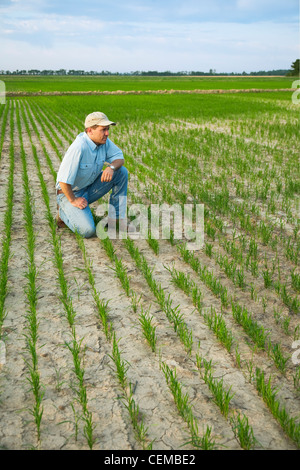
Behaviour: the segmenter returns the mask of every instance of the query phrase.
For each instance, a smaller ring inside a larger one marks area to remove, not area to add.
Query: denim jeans
[[[102,171],[96,180],[90,186],[74,192],[75,197],[83,197],[87,200],[88,204],[85,209],[80,209],[72,205],[68,200],[64,194],[57,195],[57,201],[59,208],[59,215],[62,221],[74,232],[78,232],[82,237],[87,238],[94,236],[96,233],[96,228],[91,210],[88,205],[100,199],[112,189],[109,202],[109,209],[108,216],[117,219],[126,219],[126,204],[127,194],[128,170],[123,166],[115,170],[111,182],[101,182]],[[118,201],[122,201],[121,205]]]

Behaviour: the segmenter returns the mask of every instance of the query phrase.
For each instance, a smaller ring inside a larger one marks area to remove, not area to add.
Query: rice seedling
[[[129,367],[129,363],[126,361],[122,360],[120,350],[119,352],[118,344],[120,340],[121,339],[117,340],[115,332],[113,334],[113,346],[111,358],[115,364],[116,368],[116,374],[119,382],[123,390],[124,389],[125,389],[127,385],[127,377],[126,375]]]
[[[210,329],[213,330],[215,334],[222,344],[224,345],[228,352],[230,353],[233,342],[233,338],[232,334],[228,329],[225,321],[222,315],[218,315],[212,306],[209,313],[204,313],[203,316]]]
[[[213,245],[209,243],[205,243],[205,252],[207,256],[211,258],[212,257],[212,253]]]
[[[130,294],[131,302],[133,310],[136,314],[138,307],[138,306],[141,300],[142,295],[138,296],[139,295],[135,292],[131,291]]]
[[[157,340],[156,333],[156,326],[153,325],[153,317],[150,317],[149,311],[144,312],[143,308],[141,306],[141,311],[139,317],[139,321],[142,327],[144,336],[148,342],[153,352],[156,352],[156,344]]]
[[[123,396],[122,400],[125,407],[128,410],[136,437],[136,438],[142,445],[144,450],[152,450],[153,441],[148,443],[147,440],[147,433],[148,429],[145,426],[143,418],[140,412],[139,407],[136,403],[133,397],[132,385],[133,384],[129,383],[129,392],[128,396]]]
[[[283,373],[285,373],[286,369],[287,362],[289,361],[290,357],[290,356],[285,357],[282,351],[281,345],[277,343],[273,345],[272,345],[270,341],[269,342],[268,349],[268,353],[273,360],[277,368]]]
[[[299,394],[300,390],[300,368],[299,366],[296,370],[296,371],[293,375],[293,381],[294,387]]]
[[[177,379],[176,369],[173,371],[165,362],[161,361],[160,366],[165,376],[168,385],[170,389],[174,399],[174,401],[180,414],[184,420],[187,424],[191,434],[191,439],[190,443],[195,447],[204,450],[209,450],[214,449],[216,445],[211,436],[211,428],[207,427],[204,436],[199,436],[197,420],[193,414],[192,408],[189,402],[189,398],[188,393],[184,394],[182,390],[182,386]]]
[[[258,443],[254,435],[253,428],[249,424],[249,420],[244,414],[238,413],[230,418],[231,425],[235,435],[241,446],[245,450],[250,450],[254,448]]]
[[[212,366],[211,361],[207,361],[197,353],[196,358],[197,367],[202,377],[214,396],[214,400],[220,409],[223,415],[227,418],[229,411],[229,406],[230,402],[234,396],[231,392],[231,386],[226,390],[223,383],[223,379],[218,380],[213,377],[212,372]],[[204,367],[204,373],[201,372]]]

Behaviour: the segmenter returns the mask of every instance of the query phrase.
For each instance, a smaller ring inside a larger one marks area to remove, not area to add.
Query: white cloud
[[[148,30],[141,25],[133,25],[123,35],[120,29],[107,27],[102,30],[102,39],[97,43],[91,41],[88,45],[75,36],[71,42],[65,38],[56,41],[49,47],[43,43],[25,44],[20,48],[20,42],[10,39],[1,53],[1,69],[29,69],[33,68],[42,69],[48,68],[59,69],[109,70],[113,72],[129,72],[133,70],[169,70],[174,71],[187,70],[209,71],[210,67],[220,72],[249,72],[259,70],[270,70],[278,68],[288,68],[297,55],[297,44],[293,43],[293,35],[289,27],[283,24],[271,27],[266,24],[256,25],[245,25],[208,23],[203,25],[193,25],[185,24],[178,33],[170,24],[148,26]]]
[[[123,72],[134,70],[189,70],[208,71],[211,67],[220,72],[235,72],[289,68],[291,63],[298,57],[298,23],[265,19],[265,13],[259,21],[237,21],[236,10],[243,11],[243,18],[251,18],[259,11],[269,12],[271,2],[277,12],[286,6],[287,12],[295,4],[294,0],[271,0],[228,0],[225,7],[223,2],[213,0],[203,2],[189,0],[183,1],[149,2],[137,3],[133,0],[123,4],[124,18],[117,17],[110,21],[102,12],[102,8],[108,8],[106,2],[92,3],[81,8],[81,14],[72,14],[70,6],[74,4],[74,9],[79,10],[79,5],[76,1],[60,3],[66,13],[43,13],[43,8],[58,6],[57,0],[51,3],[47,0],[33,0],[23,1],[16,0],[0,5],[0,68],[13,70],[18,69],[70,68],[90,70],[107,70]],[[91,15],[91,7],[96,8],[96,14]],[[113,18],[113,7],[109,16]],[[223,11],[224,19],[219,17]],[[158,21],[152,20],[157,15]],[[229,21],[231,15],[234,20]]]

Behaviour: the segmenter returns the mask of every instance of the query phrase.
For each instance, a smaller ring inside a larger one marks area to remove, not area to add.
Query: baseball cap
[[[87,128],[91,127],[95,125],[106,126],[112,125],[116,125],[116,123],[109,120],[105,114],[101,112],[94,112],[86,116],[85,123],[85,128]]]

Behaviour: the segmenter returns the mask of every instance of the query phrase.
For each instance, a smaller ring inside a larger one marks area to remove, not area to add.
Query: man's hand
[[[106,167],[101,176],[101,182],[107,182],[111,181],[114,173],[114,170],[112,168],[108,167]]]
[[[70,184],[59,182],[61,188],[65,196],[66,196],[68,200],[73,206],[78,208],[82,210],[86,208],[88,204],[87,200],[85,198],[81,197],[76,198],[73,192]]]
[[[82,210],[83,209],[87,207],[88,203],[86,199],[82,197],[77,197],[79,198],[75,198],[71,203],[73,206],[78,208]]]

